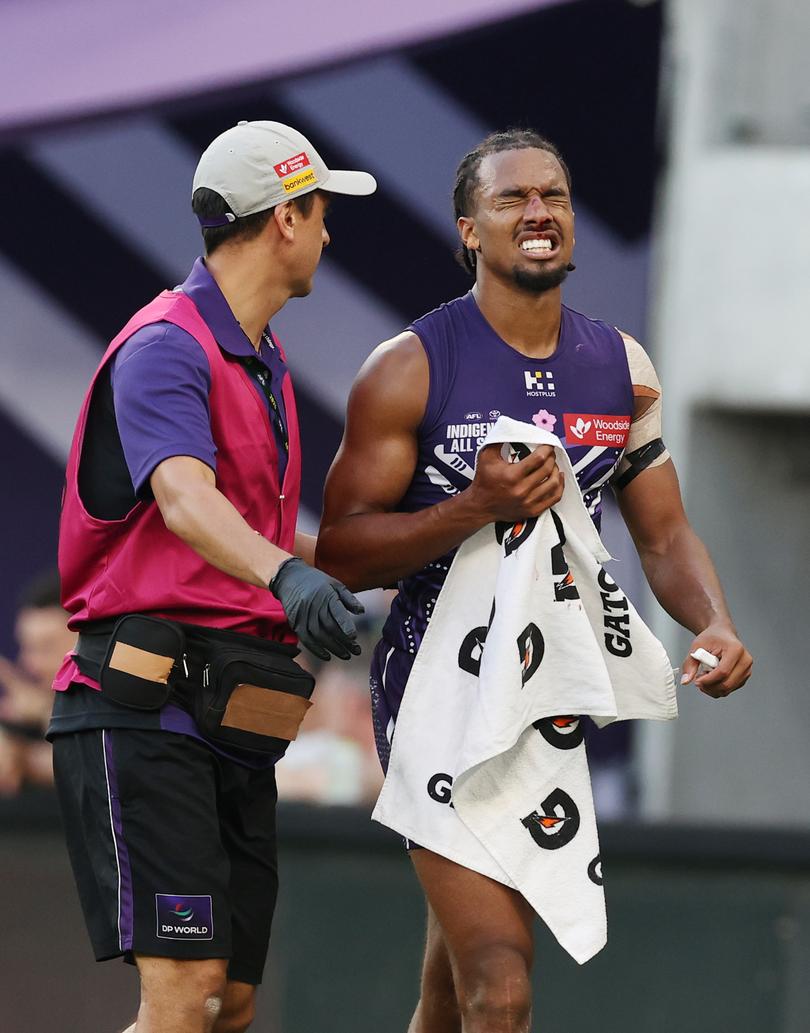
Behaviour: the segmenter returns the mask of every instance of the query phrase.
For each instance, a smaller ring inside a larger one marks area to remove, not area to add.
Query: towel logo
[[[628,600],[620,588],[603,568],[599,570],[598,581],[603,608],[604,638],[606,648],[612,655],[622,658],[627,658],[633,653],[630,637],[630,621]]]
[[[442,804],[447,804],[452,807],[451,796],[451,789],[453,782],[453,777],[446,773],[439,772],[433,775],[429,780],[427,786],[427,792],[431,799]]]
[[[488,632],[492,624],[495,613],[495,603],[493,599],[488,625],[474,628],[464,638],[459,649],[458,664],[461,669],[475,677],[479,677],[484,648]]]
[[[567,563],[563,548],[566,542],[566,538],[562,522],[552,508],[550,511],[558,537],[558,544],[551,548],[551,562],[554,587],[555,601],[578,600],[580,597],[572,574]]]
[[[563,716],[543,719],[533,722],[533,726],[552,747],[565,750],[573,749],[579,746],[584,740],[584,724],[578,716]]]
[[[498,543],[504,545],[505,556],[509,556],[523,544],[531,534],[537,523],[537,516],[511,524],[506,522],[498,522],[495,526],[496,536]]]
[[[521,678],[524,687],[538,669],[543,659],[545,648],[544,638],[540,630],[534,623],[530,623],[519,635],[517,641],[518,654],[521,665]]]
[[[602,865],[601,858],[598,854],[590,863],[587,870],[588,878],[595,884],[601,887],[603,884]]]
[[[521,824],[528,830],[535,843],[543,849],[553,850],[561,848],[571,842],[577,834],[580,824],[580,817],[578,809],[572,798],[558,787],[541,802],[540,808],[521,820]]]

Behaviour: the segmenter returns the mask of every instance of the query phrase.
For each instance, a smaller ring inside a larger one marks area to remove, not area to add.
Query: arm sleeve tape
[[[669,456],[662,438],[658,438],[651,441],[632,452],[625,454],[622,460],[623,464],[627,464],[624,470],[614,482],[616,488],[620,490],[624,488],[641,472],[653,465],[659,465]]]

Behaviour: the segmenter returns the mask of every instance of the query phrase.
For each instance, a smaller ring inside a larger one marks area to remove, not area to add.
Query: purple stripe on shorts
[[[127,846],[125,841],[118,788],[117,771],[115,765],[111,734],[106,730],[102,731],[111,819],[118,872],[118,924],[119,944],[120,950],[131,950],[133,942],[134,914],[132,876]]]

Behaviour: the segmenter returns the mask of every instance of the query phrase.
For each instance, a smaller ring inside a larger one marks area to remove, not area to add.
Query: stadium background
[[[0,517],[0,653],[13,656],[13,618],[20,586],[53,561],[63,465],[79,401],[105,343],[147,298],[182,279],[200,244],[187,199],[196,158],[213,136],[242,118],[274,118],[302,129],[332,166],[373,170],[381,189],[368,202],[336,204],[328,222],[332,239],[310,300],[291,302],[273,324],[288,349],[300,403],[304,442],[304,523],[317,527],[323,478],[339,441],[346,393],[357,368],[374,345],[468,285],[452,258],[454,230],[449,194],[458,158],[492,128],[531,124],[558,142],[574,173],[578,267],[565,286],[568,304],[622,326],[648,345],[665,385],[665,437],[678,465],[692,519],[714,553],[743,636],[757,659],[755,678],[739,697],[719,705],[685,692],[677,726],[638,730],[628,762],[639,795],[633,811],[604,829],[611,935],[608,951],[580,971],[545,937],[539,951],[537,1028],[559,1033],[638,1029],[644,1033],[805,1032],[809,1027],[810,778],[808,677],[801,644],[807,620],[810,367],[804,326],[810,255],[810,78],[802,58],[810,33],[810,15],[783,0],[732,1],[417,2],[390,12],[360,0],[334,8],[316,0],[286,7],[236,0],[226,10],[204,0],[163,5],[41,2],[0,8],[0,31],[8,45],[0,100],[0,458],[8,486]],[[403,1031],[416,988],[423,911],[407,863],[389,838],[371,828],[362,809],[286,806],[282,901],[257,1030],[290,1033]],[[92,967],[50,797],[31,791],[3,804],[0,891],[9,959],[0,977],[0,1020],[3,1030],[98,1029],[125,1024],[134,996],[133,978],[122,966]],[[641,605],[679,662],[685,640],[649,600],[614,514],[605,534],[620,562],[616,575]]]

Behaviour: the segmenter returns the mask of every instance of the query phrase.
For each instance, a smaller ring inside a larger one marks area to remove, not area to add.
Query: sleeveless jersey
[[[397,509],[412,512],[437,503],[467,487],[473,477],[476,452],[490,428],[501,414],[543,427],[559,437],[569,454],[586,507],[598,529],[600,523],[602,490],[618,466],[628,435],[635,405],[624,340],[616,329],[563,306],[558,348],[548,359],[529,358],[511,347],[488,325],[471,292],[417,319],[409,329],[419,336],[429,363],[429,390],[425,413],[418,430],[418,456],[414,477]],[[401,580],[372,663],[372,696],[378,749],[385,765],[396,712],[411,667],[455,550]]]

